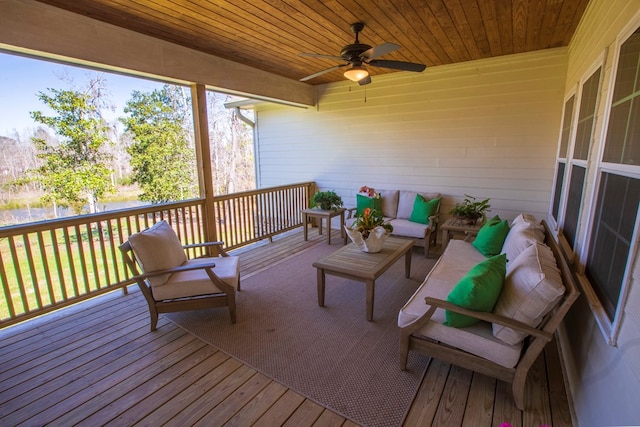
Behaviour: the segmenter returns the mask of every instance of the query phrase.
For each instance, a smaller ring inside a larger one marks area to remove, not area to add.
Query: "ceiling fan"
[[[301,56],[330,59],[346,62],[318,72],[302,78],[298,81],[307,81],[337,69],[350,66],[344,73],[345,77],[361,85],[365,85],[371,83],[371,78],[365,65],[387,68],[406,71],[421,72],[426,68],[426,65],[408,62],[375,59],[400,48],[397,44],[386,42],[380,45],[373,47],[359,42],[358,36],[364,27],[364,23],[359,22],[351,24],[351,29],[355,36],[355,43],[344,46],[340,52],[340,56],[335,56],[322,54],[304,53],[300,53]]]

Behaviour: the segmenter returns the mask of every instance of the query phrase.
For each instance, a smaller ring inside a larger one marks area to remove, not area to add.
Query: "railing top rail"
[[[0,238],[18,235],[28,232],[48,231],[49,230],[78,224],[91,223],[129,216],[134,216],[139,214],[143,214],[191,206],[205,203],[205,199],[201,198],[197,199],[192,199],[176,202],[170,202],[158,204],[153,204],[136,207],[113,210],[106,212],[82,215],[27,223],[0,227]]]
[[[224,195],[215,195],[213,200],[223,200],[249,196],[256,194],[267,193],[272,192],[276,190],[287,189],[299,187],[303,187],[315,185],[315,182],[311,181],[309,182],[303,182],[297,183],[278,186],[268,187],[259,189],[251,190]]]

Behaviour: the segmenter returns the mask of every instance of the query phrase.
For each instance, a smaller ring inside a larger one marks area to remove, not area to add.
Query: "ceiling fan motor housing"
[[[371,49],[371,46],[366,44],[356,43],[358,44],[352,44],[344,46],[341,51],[340,54],[341,57],[348,61],[360,60],[360,55],[367,50]]]

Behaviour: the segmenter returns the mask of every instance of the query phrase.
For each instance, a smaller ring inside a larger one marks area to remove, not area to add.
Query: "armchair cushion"
[[[187,258],[181,243],[172,227],[165,221],[159,221],[151,227],[138,233],[133,234],[128,238],[136,258],[143,272],[151,272],[159,270],[168,269],[180,266],[186,262]],[[167,274],[162,276],[150,277],[148,280],[152,286],[157,286],[165,284],[171,275]]]
[[[483,261],[474,266],[455,286],[448,295],[446,300],[461,307],[477,311],[491,312],[498,299],[504,283],[506,268],[506,255],[502,254],[494,256]],[[457,313],[452,312],[447,310],[445,325],[455,327],[465,327],[475,325],[479,320],[475,318]]]
[[[159,300],[157,301],[211,294],[224,292],[224,291],[214,284],[207,273],[204,269],[182,271],[171,274],[169,279],[164,284],[157,286],[152,286],[152,291],[154,299]],[[239,268],[238,257],[211,257],[187,260],[182,266],[215,264],[213,271],[218,277],[226,283],[237,289],[239,274]]]
[[[557,303],[565,292],[560,272],[557,266],[555,258],[550,248],[542,243],[533,243],[508,265],[507,273],[504,286],[494,310],[495,314],[514,319],[536,328],[545,316]],[[511,345],[518,344],[527,336],[523,333],[501,325],[493,324],[492,328],[494,336]]]
[[[437,212],[438,204],[440,203],[440,199],[436,198],[429,200],[425,199],[422,195],[418,194],[417,193],[414,203],[413,209],[409,220],[413,222],[424,224],[429,224],[429,217],[433,215]]]

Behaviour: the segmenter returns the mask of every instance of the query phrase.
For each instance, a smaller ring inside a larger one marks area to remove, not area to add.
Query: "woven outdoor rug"
[[[237,324],[230,324],[227,309],[215,309],[167,314],[168,318],[183,329],[285,386],[363,426],[400,426],[412,403],[427,366],[427,358],[410,354],[407,372],[399,368],[397,313],[433,266],[434,260],[426,260],[418,252],[413,255],[411,278],[404,278],[404,257],[399,260],[376,281],[374,315],[372,323],[366,320],[364,283],[327,275],[324,308],[317,305],[316,270],[311,263],[340,247],[333,245],[318,245],[278,263],[264,270],[242,279],[242,289],[237,295]]]

